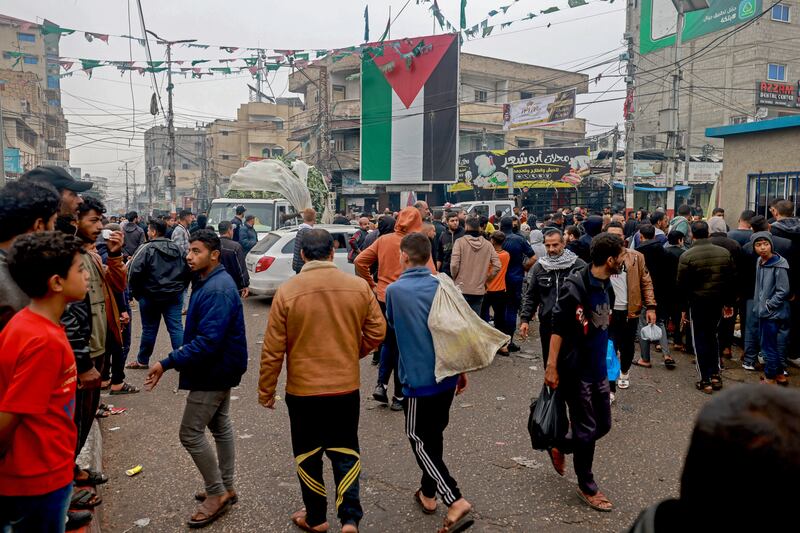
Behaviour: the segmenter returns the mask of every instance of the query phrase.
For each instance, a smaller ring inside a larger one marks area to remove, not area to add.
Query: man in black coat
[[[640,245],[635,249],[644,256],[646,266],[652,280],[656,304],[656,324],[662,331],[661,345],[665,363],[669,369],[674,367],[674,360],[669,354],[669,347],[667,338],[666,325],[669,320],[673,297],[676,285],[678,262],[678,258],[665,250],[662,242],[656,238],[655,227],[649,223],[639,227]],[[640,340],[640,347],[642,351],[642,357],[645,361],[649,361],[649,342]]]

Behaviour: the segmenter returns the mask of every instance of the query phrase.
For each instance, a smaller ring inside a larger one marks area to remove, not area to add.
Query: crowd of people
[[[800,366],[800,310],[794,295],[800,286],[800,224],[788,199],[771,204],[772,220],[744,210],[735,229],[728,229],[722,208],[703,221],[683,205],[671,220],[665,212],[590,213],[579,207],[559,210],[538,221],[524,209],[477,218],[456,207],[432,211],[425,202],[376,218],[360,216],[347,253],[357,275],[342,273],[333,262],[336,245],[330,233],[315,227],[316,211],[306,209],[295,239],[294,276],[279,288],[272,302],[260,360],[257,401],[274,410],[279,374],[286,368],[286,394],[292,446],[304,507],[290,517],[301,530],[319,533],[329,530],[322,455],[329,457],[334,473],[337,515],[344,532],[355,533],[364,514],[359,497],[361,458],[358,435],[361,384],[360,359],[372,354],[379,373],[372,398],[405,415],[405,433],[422,476],[414,498],[423,514],[437,513],[437,496],[446,507],[441,533],[459,532],[472,526],[471,506],[445,462],[444,435],[453,399],[468,387],[466,373],[436,380],[434,336],[428,324],[443,275],[450,277],[463,296],[462,304],[511,339],[497,354],[509,357],[530,334],[531,322],[538,319],[546,386],[559,391],[569,411],[570,432],[548,451],[555,472],[564,476],[567,454],[572,454],[579,498],[593,509],[606,513],[615,507],[594,480],[595,443],[611,430],[614,395],[632,386],[632,368],[652,369],[651,347],[662,354],[665,369],[676,368],[678,351],[690,351],[697,365],[697,389],[709,395],[723,388],[721,369],[731,363],[733,343],[741,339],[744,370],[761,372],[764,385],[788,385],[787,365]],[[152,390],[169,369],[179,372],[179,388],[188,391],[178,436],[205,483],[188,525],[196,528],[211,524],[236,504],[234,432],[230,414],[231,388],[238,386],[247,369],[248,353],[242,300],[248,296],[248,276],[243,257],[256,239],[244,207],[213,229],[189,210],[143,222],[136,212],[110,218],[102,202],[86,193],[91,183],[77,181],[59,167],[38,167],[0,190],[0,528],[13,531],[64,531],[85,525],[102,500],[93,488],[109,481],[104,473],[80,468],[76,461],[96,417],[108,415],[99,393],[136,394],[140,389],[125,381],[125,370],[146,369],[145,390]],[[772,457],[766,463],[789,473],[797,471],[797,416],[796,394],[765,387],[722,395],[701,413],[687,460],[680,498],[645,511],[634,526],[635,531],[671,530],[661,510],[681,508],[690,517],[703,517],[698,485],[705,483],[704,466],[719,464],[707,476],[726,469],[720,458]],[[141,338],[135,360],[127,361],[131,344],[131,303],[141,319]],[[162,318],[173,350],[157,361],[151,361]],[[731,405],[764,413],[761,426]],[[608,353],[619,359],[619,375],[609,375]],[[761,515],[761,525],[777,522]]]

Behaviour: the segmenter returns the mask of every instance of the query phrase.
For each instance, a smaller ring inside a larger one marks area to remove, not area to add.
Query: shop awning
[[[652,192],[666,192],[667,188],[665,187],[653,187],[649,186],[635,185],[634,188],[635,191]],[[689,190],[693,187],[687,186],[680,185],[673,188],[677,192]],[[612,182],[613,188],[624,189],[624,184],[620,182]]]

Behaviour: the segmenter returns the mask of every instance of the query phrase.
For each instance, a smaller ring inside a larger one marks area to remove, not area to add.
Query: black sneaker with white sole
[[[386,386],[382,384],[378,384],[375,389],[373,393],[373,398],[377,401],[381,403],[387,404],[389,402],[387,392]]]
[[[403,403],[402,405],[403,398],[392,397],[392,403],[391,401],[390,409],[393,411],[402,411],[403,409]]]

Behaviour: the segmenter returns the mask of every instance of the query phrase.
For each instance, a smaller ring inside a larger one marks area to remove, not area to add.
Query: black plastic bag
[[[540,450],[546,450],[559,445],[567,434],[569,427],[569,420],[567,415],[566,404],[558,389],[552,389],[544,384],[540,396],[531,402],[528,428],[533,449]]]

